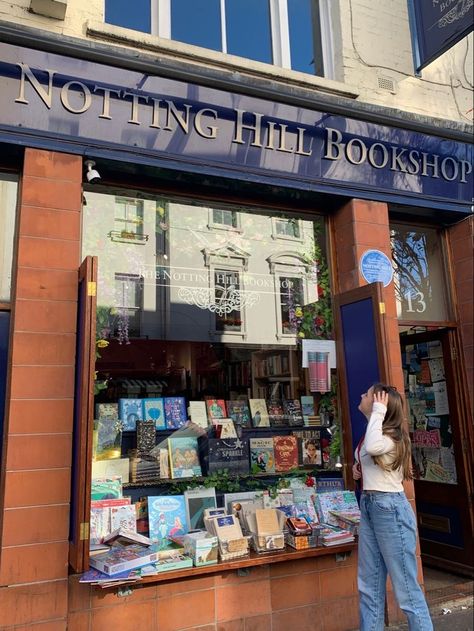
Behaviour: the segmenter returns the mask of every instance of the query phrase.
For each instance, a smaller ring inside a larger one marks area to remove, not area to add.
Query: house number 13
[[[421,292],[417,292],[413,294],[408,291],[405,295],[406,300],[408,304],[406,311],[412,313],[416,311],[418,313],[422,313],[426,311],[426,304],[424,300],[424,294]]]

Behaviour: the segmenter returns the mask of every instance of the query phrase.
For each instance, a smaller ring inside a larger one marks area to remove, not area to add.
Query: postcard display
[[[228,400],[206,397],[204,401],[188,401],[184,397],[120,398],[116,403],[97,403],[93,448],[91,512],[91,572],[83,581],[107,585],[133,581],[168,570],[207,565],[248,555],[251,546],[258,552],[281,551],[286,545],[298,549],[354,541],[352,506],[346,508],[349,514],[345,522],[341,514],[336,524],[334,516],[321,520],[315,490],[305,486],[304,477],[315,470],[328,468],[330,435],[316,414],[314,396],[306,394],[298,398],[294,388],[266,390],[266,381],[290,370],[291,351],[285,351],[282,358],[274,352],[258,352],[256,371],[261,398]],[[300,477],[290,479],[291,488],[281,490],[275,498],[267,491],[243,491],[231,501],[213,488],[204,487],[205,476],[219,475],[224,469],[228,476],[237,478],[268,477],[270,484],[286,473],[300,471]],[[174,480],[180,483],[180,494],[173,490]],[[341,492],[328,487],[328,493]],[[193,483],[186,489],[186,480]]]
[[[415,479],[448,484],[457,484],[457,478],[446,384],[442,348],[439,340],[406,346],[403,357],[405,386],[409,411],[409,426],[412,443],[412,451],[413,467]]]

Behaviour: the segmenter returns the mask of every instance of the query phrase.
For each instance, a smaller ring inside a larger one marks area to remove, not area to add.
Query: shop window
[[[142,296],[142,286],[143,280],[140,276],[120,273],[115,273],[116,318],[114,331],[114,335],[119,338],[124,336],[131,337],[140,337],[140,327]]]
[[[214,275],[214,288],[216,309],[215,322],[215,327],[217,332],[227,332],[231,331],[238,332],[242,331],[242,315],[239,307],[240,303],[240,275],[238,271],[220,270],[215,270]]]
[[[13,250],[17,197],[17,181],[16,177],[4,174],[0,174],[0,303],[10,303],[11,289]]]
[[[445,271],[446,267],[443,251],[442,242],[439,231],[433,228],[417,227],[398,224],[391,224],[391,243],[398,318],[405,321],[445,321],[449,319],[447,298],[445,289],[446,285]]]
[[[332,76],[330,69],[330,24],[327,0],[205,0],[141,0],[131,12],[127,0],[105,0],[105,22],[149,33],[177,41],[254,60],[277,65],[312,74]]]
[[[295,312],[299,307],[301,309],[304,304],[303,279],[294,277],[279,277],[280,295],[280,305],[281,327],[281,333],[295,335],[297,331]]]

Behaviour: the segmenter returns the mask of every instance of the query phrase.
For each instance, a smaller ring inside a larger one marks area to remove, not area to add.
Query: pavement
[[[474,614],[473,599],[472,595],[464,598],[457,598],[457,599],[430,606],[430,610],[435,631],[474,631]],[[399,624],[386,627],[387,631],[404,631],[408,629],[408,624]]]

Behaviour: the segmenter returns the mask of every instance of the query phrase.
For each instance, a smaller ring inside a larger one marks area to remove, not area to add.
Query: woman
[[[356,462],[353,467],[353,477],[362,483],[359,545],[358,583],[360,602],[360,631],[378,631],[384,628],[384,617],[387,573],[390,577],[399,606],[407,616],[409,629],[413,631],[432,631],[433,627],[425,598],[417,579],[416,538],[416,523],[413,511],[405,495],[402,482],[411,478],[411,449],[409,436],[405,426],[402,400],[395,388],[377,383],[362,395],[359,410],[366,416],[368,423],[365,435],[356,450]]]

